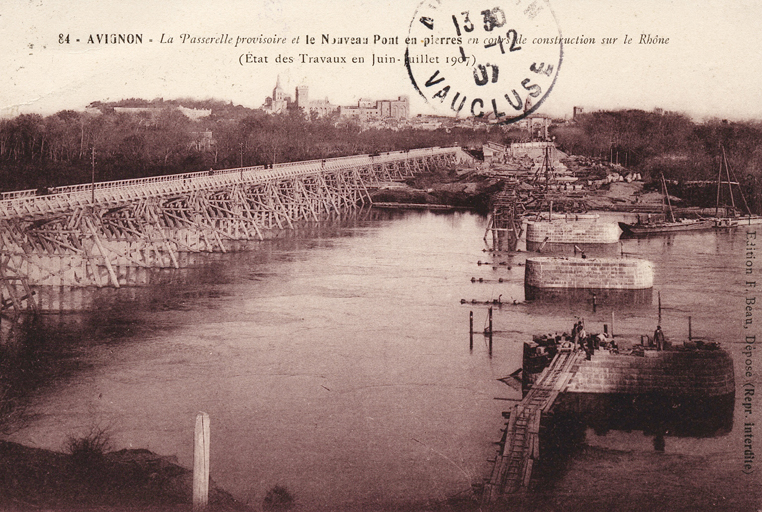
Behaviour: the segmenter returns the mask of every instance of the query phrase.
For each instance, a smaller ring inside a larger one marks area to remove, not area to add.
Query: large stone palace
[[[315,112],[321,116],[330,114],[337,111],[341,117],[357,119],[363,121],[378,120],[390,118],[397,119],[406,119],[410,118],[409,100],[407,96],[400,96],[396,99],[372,100],[361,98],[356,106],[341,106],[332,104],[328,99],[322,100],[309,100],[309,87],[305,85],[297,86],[295,90],[295,99],[285,92],[278,76],[272,96],[266,98],[262,110],[272,114],[284,113],[292,109],[300,109],[307,113]]]

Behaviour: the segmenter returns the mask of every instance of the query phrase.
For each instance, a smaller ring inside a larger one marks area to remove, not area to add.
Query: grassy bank
[[[29,447],[0,440],[0,509],[8,511],[35,510],[190,510],[192,503],[192,471],[178,465],[173,458],[160,456],[147,450],[137,449],[108,452],[93,439],[89,441],[73,440],[78,446],[69,445],[71,454]],[[228,493],[216,487],[212,481],[209,494],[209,511],[246,511],[252,509],[238,502]]]

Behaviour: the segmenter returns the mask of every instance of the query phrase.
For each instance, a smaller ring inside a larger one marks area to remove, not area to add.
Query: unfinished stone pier
[[[533,373],[532,383],[521,401],[502,414],[508,419],[489,477],[485,480],[481,498],[482,504],[490,510],[498,510],[532,489],[534,476],[539,466],[549,458],[547,451],[554,435],[565,435],[588,424],[600,429],[611,427],[626,430],[636,429],[653,434],[684,436],[720,435],[729,433],[732,427],[735,387],[733,362],[730,354],[714,345],[702,345],[689,341],[664,351],[641,346],[642,350],[626,354],[601,348],[590,352],[561,347],[542,370],[532,368],[528,354],[536,353],[537,343],[525,343],[523,371]],[[632,343],[619,339],[623,349]]]
[[[537,288],[638,290],[653,288],[653,264],[646,260],[631,258],[574,258],[534,257],[526,259],[525,274],[525,286]]]
[[[527,251],[536,251],[550,244],[575,244],[579,246],[605,244],[616,244],[619,240],[621,230],[616,222],[608,222],[598,219],[582,219],[578,220],[573,216],[561,219],[554,219],[550,221],[527,221],[526,236]]]
[[[650,350],[645,352],[643,357],[630,357],[611,354],[605,351],[596,352],[589,361],[584,362],[570,381],[566,391],[573,393],[598,393],[632,395],[649,394],[660,394],[676,397],[719,397],[735,394],[735,387],[733,361],[727,352],[719,350],[665,351]]]

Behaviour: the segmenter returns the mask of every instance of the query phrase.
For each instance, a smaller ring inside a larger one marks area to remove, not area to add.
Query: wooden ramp
[[[489,479],[485,484],[482,496],[482,504],[489,504],[506,495],[522,492],[528,488],[531,479],[533,467],[540,459],[539,433],[542,415],[549,412],[559,393],[563,391],[585,357],[585,351],[564,351],[558,353],[520,403],[516,404],[511,412],[509,421]]]

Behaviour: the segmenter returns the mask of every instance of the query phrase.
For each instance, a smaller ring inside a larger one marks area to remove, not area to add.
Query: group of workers
[[[609,343],[605,334],[588,334],[585,329],[584,320],[580,320],[572,326],[571,337],[571,341],[573,346],[573,350],[582,350],[586,352],[588,361],[590,359],[596,350],[600,349],[602,341],[605,344]],[[613,343],[613,339],[609,342]]]
[[[575,322],[571,330],[571,334],[565,332],[561,335],[556,334],[555,336],[543,337],[538,343],[545,346],[541,347],[541,353],[545,353],[552,358],[554,356],[557,349],[579,351],[585,351],[588,361],[596,351],[602,348],[617,353],[619,348],[613,337],[606,332],[597,334],[588,334],[585,328],[584,320],[580,320]],[[653,338],[644,335],[643,345],[661,350],[665,350],[667,347],[666,339],[660,325],[655,330]],[[553,347],[550,353],[548,347]],[[541,340],[546,340],[545,344]]]
[[[613,338],[609,339],[605,333],[601,334],[589,335],[586,333],[583,320],[579,320],[572,328],[571,341],[574,350],[585,350],[590,358],[594,351],[599,349],[602,345],[606,348],[617,350],[617,345]],[[667,344],[665,336],[660,325],[658,325],[652,338],[648,338],[648,347],[655,348],[660,351],[667,349]]]
[[[604,333],[598,334],[588,334],[585,328],[584,320],[579,320],[572,326],[571,335],[565,332],[562,336],[556,336],[556,344],[559,348],[576,351],[579,350],[585,351],[589,360],[594,352],[602,347],[612,350],[617,350],[617,346],[613,338]]]

